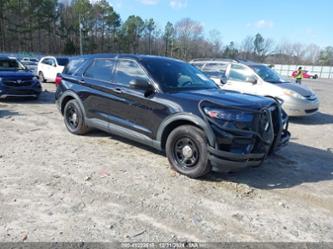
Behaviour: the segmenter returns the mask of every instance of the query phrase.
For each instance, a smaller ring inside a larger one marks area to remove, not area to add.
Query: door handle
[[[116,93],[121,94],[123,93],[123,90],[120,88],[115,88],[112,90]]]
[[[86,80],[82,79],[77,81],[81,84],[85,84],[85,81]]]

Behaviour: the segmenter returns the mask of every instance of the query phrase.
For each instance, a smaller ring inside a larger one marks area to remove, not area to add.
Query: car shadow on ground
[[[24,98],[14,97],[3,99],[1,101],[2,103],[11,104],[9,103],[18,104],[54,104],[55,102],[55,92],[47,91],[49,90],[44,90],[40,95],[38,99],[37,100],[30,98]]]
[[[14,116],[17,116],[22,115],[18,112],[15,112],[7,110],[3,110],[1,106],[3,105],[0,105],[0,118],[10,118]]]
[[[162,152],[149,146],[133,141],[114,134],[106,133],[106,132],[95,129],[93,130],[84,136],[91,137],[108,137],[112,140],[113,140],[139,148],[143,150],[145,150],[158,155],[165,156],[165,152],[162,151]]]
[[[333,147],[327,150],[323,150],[291,142],[288,146],[284,148],[276,154],[269,157],[261,167],[244,169],[234,173],[221,173],[213,172],[199,180],[211,182],[219,182],[226,181],[238,183],[247,184],[248,186],[260,189],[281,189],[288,188],[305,183],[312,183],[333,180]],[[165,153],[133,141],[114,135],[109,134],[98,130],[94,130],[86,136],[95,137],[111,137],[109,138],[150,152],[160,156],[165,156]]]
[[[333,124],[333,115],[328,114],[320,112],[317,113],[311,116],[303,117],[289,117],[289,121],[292,123],[298,124],[309,125],[318,125],[329,124]]]
[[[214,172],[210,174],[203,179],[205,181],[212,181],[216,182],[225,181],[247,184],[248,186],[260,189],[281,189],[288,188],[305,183],[312,183],[333,180],[333,148],[328,149],[327,151],[295,143],[293,142],[276,154],[269,157],[262,167],[245,169],[236,173],[226,174],[216,173]]]

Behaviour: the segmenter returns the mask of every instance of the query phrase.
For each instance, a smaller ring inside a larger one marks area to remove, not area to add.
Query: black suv
[[[287,115],[281,110],[279,102],[273,99],[225,91],[220,89],[200,71],[188,63],[174,59],[162,57],[138,55],[118,55],[105,54],[73,57],[62,74],[58,78],[59,83],[56,93],[56,101],[59,109],[63,115],[66,127],[73,134],[85,134],[91,128],[97,128],[144,144],[165,151],[171,165],[179,172],[190,177],[195,178],[205,175],[213,169],[220,171],[231,171],[248,166],[259,166],[267,155],[288,143],[291,134],[287,131],[288,121]]]

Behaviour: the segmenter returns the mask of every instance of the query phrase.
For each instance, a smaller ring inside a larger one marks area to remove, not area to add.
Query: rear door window
[[[73,75],[79,70],[81,66],[86,60],[81,58],[82,59],[74,59],[69,62],[64,70],[64,74]]]
[[[90,78],[103,81],[110,82],[112,81],[113,74],[113,70],[115,65],[115,61],[112,59],[96,59],[88,68],[84,74],[84,76]]]

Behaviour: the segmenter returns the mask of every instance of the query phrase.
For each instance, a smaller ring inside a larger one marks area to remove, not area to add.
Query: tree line
[[[333,65],[333,47],[321,48],[314,44],[306,45],[299,43],[281,42],[277,44],[271,39],[265,38],[260,34],[246,37],[238,43],[233,41],[225,45],[222,42],[222,34],[216,30],[209,31],[207,35],[202,24],[189,18],[185,18],[175,23],[168,22],[164,27],[159,27],[153,18],[145,20],[136,15],[129,16],[126,20],[122,20],[120,16],[106,0],[93,1],[85,0],[0,0],[0,51],[5,52],[21,52],[26,51],[45,54],[61,54],[72,55],[80,53],[80,29],[82,39],[83,53],[138,53],[170,56],[187,60],[195,58],[231,58],[246,59],[269,63],[312,64]]]

